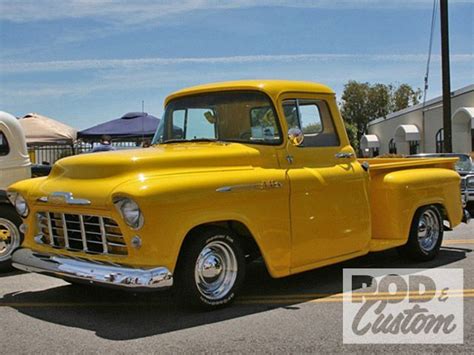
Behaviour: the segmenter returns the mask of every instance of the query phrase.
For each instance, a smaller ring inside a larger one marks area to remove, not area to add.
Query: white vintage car
[[[22,234],[20,231],[21,219],[14,208],[8,200],[6,190],[8,186],[15,182],[31,177],[31,162],[29,157],[24,133],[17,119],[13,116],[0,110],[0,270],[7,269],[10,267],[10,261],[12,252],[20,245]]]

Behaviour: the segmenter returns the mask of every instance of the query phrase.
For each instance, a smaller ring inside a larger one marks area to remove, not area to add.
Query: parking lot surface
[[[1,353],[120,353],[233,352],[307,352],[414,353],[441,352],[474,353],[473,315],[474,311],[474,222],[445,233],[445,240],[439,258],[427,263],[415,263],[400,259],[396,251],[376,253],[347,262],[282,279],[270,279],[262,263],[252,263],[242,294],[231,307],[212,312],[202,312],[185,309],[177,305],[171,292],[137,294],[85,286],[71,285],[61,280],[40,275],[15,272],[0,274],[0,315],[2,334]],[[346,268],[464,268],[464,344],[449,345],[420,344],[416,345],[378,344],[355,345],[343,344],[342,333],[342,271]]]

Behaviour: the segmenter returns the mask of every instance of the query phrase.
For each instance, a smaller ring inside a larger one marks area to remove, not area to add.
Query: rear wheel
[[[20,217],[12,206],[6,205],[0,205],[0,270],[7,270],[11,268],[11,255],[14,250],[19,247],[21,240],[21,234],[19,228],[22,222]]]
[[[400,248],[399,249],[402,255],[418,261],[424,261],[433,260],[439,252],[443,238],[443,220],[439,208],[433,205],[429,205],[418,209],[413,219],[407,244]]]
[[[245,275],[245,258],[238,238],[229,229],[214,227],[197,229],[187,238],[191,238],[184,244],[176,272],[176,287],[181,300],[186,304],[203,308],[213,309],[225,306],[233,301]]]

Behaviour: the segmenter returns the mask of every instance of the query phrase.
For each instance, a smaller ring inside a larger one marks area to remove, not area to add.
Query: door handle
[[[352,158],[354,157],[354,153],[348,152],[340,152],[335,155],[335,157],[338,159],[347,159]]]

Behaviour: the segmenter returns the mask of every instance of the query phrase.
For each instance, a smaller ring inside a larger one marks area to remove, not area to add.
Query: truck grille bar
[[[126,244],[119,226],[113,219],[107,217],[49,212],[37,212],[38,235],[40,243],[47,244],[54,248],[97,254],[122,255],[127,255],[128,253]]]

